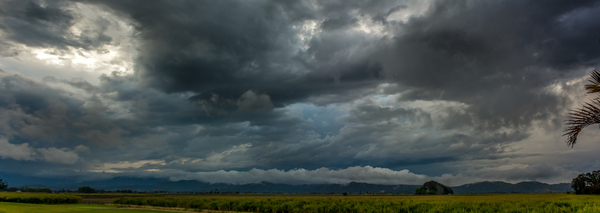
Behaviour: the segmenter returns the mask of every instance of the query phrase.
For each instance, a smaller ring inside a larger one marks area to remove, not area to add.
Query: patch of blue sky
[[[382,100],[388,100],[389,98],[389,96],[385,95],[386,96],[382,95],[376,95],[376,97]]]
[[[338,118],[348,113],[345,106],[335,105],[317,106],[313,104],[303,103],[295,103],[297,104],[292,104],[285,107],[291,115],[296,116],[300,118],[305,121],[304,126],[308,129],[312,130],[318,133],[323,137],[336,135],[339,134],[339,131],[344,125],[339,122]]]
[[[411,120],[407,117],[399,117],[397,120],[397,122],[401,124],[406,123],[411,123]]]

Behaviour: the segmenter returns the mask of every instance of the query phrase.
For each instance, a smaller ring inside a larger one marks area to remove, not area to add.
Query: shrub
[[[79,203],[82,199],[81,197],[72,195],[45,194],[33,193],[0,193],[0,202],[13,202],[22,203],[45,204],[66,204]]]
[[[97,190],[88,186],[84,186],[79,188],[78,188],[77,192],[80,193],[97,193]]]
[[[52,190],[48,188],[24,188],[20,191],[24,192],[41,193],[52,193]]]

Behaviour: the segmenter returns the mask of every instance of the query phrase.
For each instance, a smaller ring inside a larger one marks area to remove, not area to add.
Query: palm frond
[[[569,146],[573,147],[576,142],[578,135],[585,127],[595,124],[600,124],[600,99],[595,99],[588,103],[583,104],[580,109],[574,110],[569,113],[569,119],[565,122],[568,126],[565,130],[563,136],[568,136],[567,143]]]
[[[585,85],[585,89],[587,90],[587,93],[593,93],[600,92],[600,73],[598,70],[594,70],[591,75],[591,79],[588,81],[592,83],[593,84],[589,84]]]

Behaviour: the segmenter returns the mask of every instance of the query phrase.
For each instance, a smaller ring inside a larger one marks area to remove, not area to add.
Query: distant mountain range
[[[7,181],[10,187],[50,188],[54,190],[66,189],[75,190],[82,186],[89,186],[93,188],[113,191],[120,190],[147,191],[188,192],[205,192],[209,191],[230,192],[275,193],[342,193],[346,192],[351,194],[368,193],[411,194],[422,185],[385,185],[353,182],[346,184],[305,184],[301,185],[283,184],[279,184],[266,182],[245,184],[210,183],[195,181],[170,181],[166,179],[118,177],[109,180],[76,182],[58,179],[29,177],[17,175],[6,175],[2,174],[2,178]],[[522,182],[514,184],[498,181],[494,182],[480,182],[451,187],[455,194],[494,193],[538,193],[561,192],[573,191],[568,183],[548,184],[534,181],[530,182]]]

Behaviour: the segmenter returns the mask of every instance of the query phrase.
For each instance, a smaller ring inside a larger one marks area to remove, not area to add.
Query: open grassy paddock
[[[256,212],[376,212],[503,212],[600,212],[600,197],[587,195],[557,194],[501,194],[499,195],[451,195],[429,196],[293,196],[275,196],[255,197],[233,196],[203,196],[181,197],[165,197],[155,198],[149,197],[127,198],[119,198],[114,201],[115,204],[172,207],[191,209],[205,209],[225,211]]]
[[[99,204],[58,204],[54,205],[46,204],[32,204],[22,203],[0,202],[0,213],[155,213],[160,212],[155,210],[141,209],[132,209],[122,208],[115,206],[111,206]]]
[[[171,209],[194,211],[205,210],[243,212],[600,212],[600,196],[590,195],[556,194],[498,194],[496,195],[451,195],[429,196],[358,196],[324,195],[318,196],[280,195],[250,196],[238,195],[234,196],[212,195],[183,195],[174,197],[159,195],[160,197],[137,196],[127,197],[120,195],[105,205],[101,204],[29,204],[9,202],[0,202],[0,213],[25,212],[157,212],[153,210],[148,210],[149,206],[163,207],[162,210]],[[35,194],[25,194],[30,200]],[[50,196],[47,194],[37,194],[41,197]],[[104,195],[102,199],[110,199],[110,196]],[[0,193],[0,197],[5,196],[9,193]],[[19,195],[10,193],[10,196],[15,197]],[[138,207],[141,209],[129,209]]]

